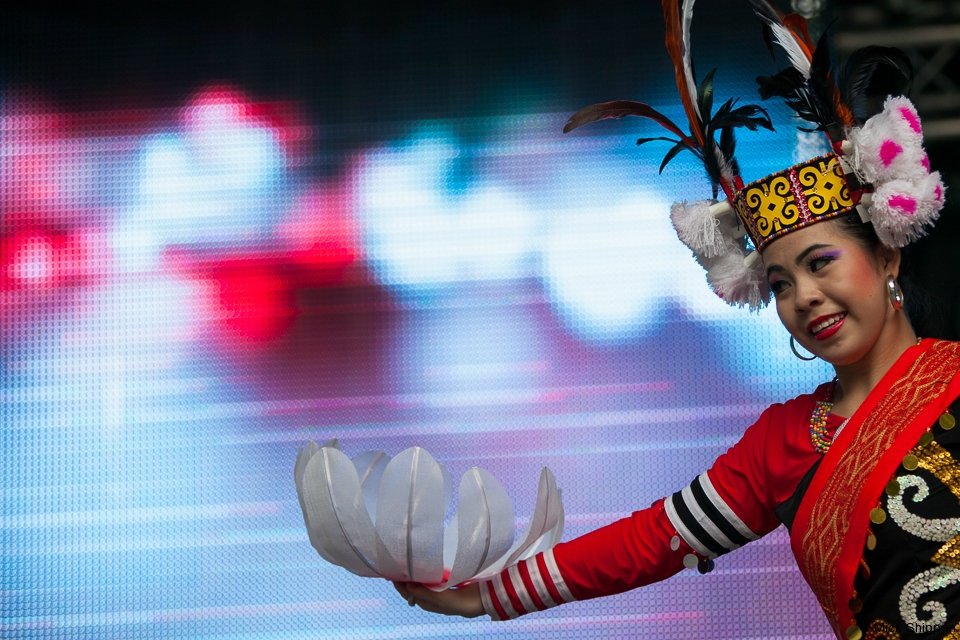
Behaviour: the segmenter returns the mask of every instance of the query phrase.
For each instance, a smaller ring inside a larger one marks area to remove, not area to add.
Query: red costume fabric
[[[815,402],[828,394],[828,383],[815,392],[767,408],[756,423],[747,429],[740,441],[717,459],[712,467],[679,492],[656,502],[653,506],[519,563],[479,586],[485,610],[495,620],[508,619],[567,602],[614,594],[659,581],[680,572],[692,558],[702,563],[772,531],[782,524],[773,510],[793,496],[801,480],[822,456],[814,450],[810,434],[810,418]],[[826,426],[831,438],[844,419],[831,414]]]

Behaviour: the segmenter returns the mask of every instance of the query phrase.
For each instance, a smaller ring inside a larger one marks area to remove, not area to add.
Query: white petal
[[[537,547],[540,538],[548,534],[550,538],[559,536],[554,529],[559,526],[562,531],[563,513],[559,492],[552,472],[544,466],[539,482],[537,500],[534,512],[527,527],[518,540],[503,557],[473,579],[480,580],[495,575],[505,568],[515,563],[530,550]]]
[[[352,460],[358,474],[365,505],[372,521],[376,523],[376,502],[382,475],[391,458],[382,451],[368,451],[355,456]]]
[[[495,477],[487,471],[474,467],[463,475],[460,482],[458,496],[458,531],[454,533],[448,529],[446,536],[458,535],[457,553],[448,580],[449,585],[454,586],[472,578],[501,558],[510,548],[514,540],[515,528],[514,510],[510,498]]]
[[[311,544],[326,561],[333,562],[333,559],[326,553],[315,539],[315,529],[311,525],[309,521],[303,491],[303,475],[310,458],[320,449],[315,441],[311,441],[304,447],[299,448],[294,471],[294,477],[298,499],[305,524]]]
[[[380,576],[374,565],[376,545],[375,529],[364,504],[356,469],[348,457],[334,447],[322,447],[308,460],[303,476],[303,502],[305,517],[312,544],[324,558],[358,575],[372,577]]]
[[[445,497],[444,469],[421,447],[413,447],[402,452],[392,459],[384,471],[381,481],[377,504],[376,530],[382,543],[378,551],[378,563],[384,551],[392,558],[403,572],[402,576],[383,576],[391,579],[436,584],[443,580],[443,520],[448,507]]]

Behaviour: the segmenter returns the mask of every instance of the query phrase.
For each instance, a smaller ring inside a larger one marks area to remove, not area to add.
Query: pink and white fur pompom
[[[920,119],[913,104],[906,97],[888,97],[882,112],[872,117],[860,128],[852,128],[846,133],[853,147],[852,159],[855,171],[862,180],[873,185],[874,189],[868,212],[879,237],[883,243],[893,247],[902,247],[926,233],[925,228],[938,218],[944,199],[944,188],[938,172],[930,172],[929,161],[922,145],[923,139]]]

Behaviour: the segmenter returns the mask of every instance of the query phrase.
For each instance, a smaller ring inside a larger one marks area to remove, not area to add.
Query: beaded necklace
[[[826,425],[833,408],[833,400],[838,381],[835,376],[824,398],[816,402],[810,418],[810,437],[816,451],[821,454],[826,454],[832,443],[849,421],[849,418],[843,422],[834,434],[832,438],[828,437],[828,432]],[[915,345],[921,345],[922,337],[917,337]]]
[[[835,378],[828,390],[825,398],[816,402],[810,418],[810,436],[815,450],[820,454],[824,454],[828,451],[833,440],[829,435],[826,425],[833,408],[833,398],[837,383]]]

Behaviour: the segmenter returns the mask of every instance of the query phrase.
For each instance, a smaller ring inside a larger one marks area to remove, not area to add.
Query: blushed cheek
[[[862,293],[870,292],[868,295],[877,290],[879,282],[883,277],[875,270],[873,266],[868,263],[859,265],[858,268],[851,270],[848,275],[849,280],[853,291]]]

